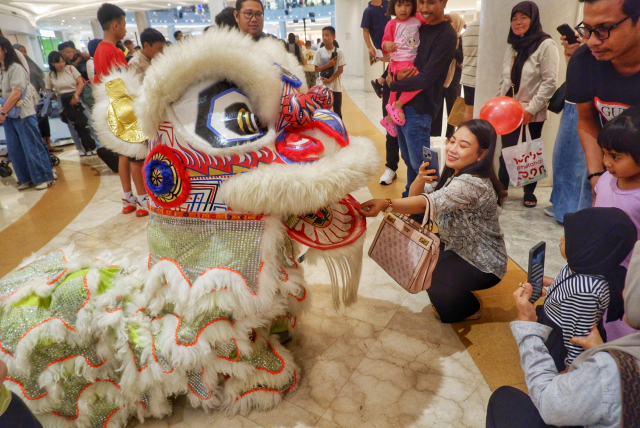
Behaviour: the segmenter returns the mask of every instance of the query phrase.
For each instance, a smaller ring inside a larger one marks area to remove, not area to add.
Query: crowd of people
[[[560,242],[560,253],[567,263],[555,278],[544,277],[546,298],[537,308],[531,301],[532,285],[523,284],[513,293],[519,319],[510,325],[518,346],[530,396],[509,386],[497,389],[491,397],[487,417],[487,427],[546,427],[550,426],[631,427],[640,422],[640,407],[630,391],[639,389],[640,332],[640,246],[633,250],[640,236],[640,4],[639,0],[579,0],[584,3],[584,20],[575,27],[578,42],[570,44],[564,35],[561,39],[568,68],[565,87],[557,88],[559,60],[557,41],[544,31],[537,4],[531,0],[515,4],[504,27],[508,47],[503,60],[496,96],[512,97],[523,106],[523,124],[501,138],[502,148],[515,146],[527,129],[533,139],[541,137],[551,99],[559,94],[565,103],[554,149],[553,206],[544,211],[565,227],[565,235]],[[379,183],[392,184],[401,157],[407,165],[407,185],[400,199],[374,199],[361,204],[360,214],[372,218],[384,211],[419,216],[432,209],[442,244],[428,293],[434,315],[445,324],[481,318],[480,303],[472,292],[496,286],[506,275],[508,258],[498,212],[509,189],[510,178],[501,155],[497,172],[493,161],[500,144],[494,127],[485,120],[473,119],[480,26],[479,20],[467,25],[459,15],[444,13],[448,0],[371,0],[364,12],[361,25],[371,65],[381,60],[388,64],[383,75],[370,83],[382,101],[382,124],[386,131],[386,168]],[[88,55],[67,41],[48,56],[49,70],[43,78],[24,53],[0,36],[1,89],[5,102],[0,111],[0,123],[5,123],[9,151],[21,191],[33,185],[42,190],[56,183],[44,138],[48,127],[34,115],[39,96],[54,91],[63,109],[62,115],[78,137],[83,153],[93,155],[97,144],[87,114],[92,105],[91,82],[100,82],[114,66],[134,68],[141,76],[167,43],[163,35],[150,27],[141,33],[139,48],[126,39],[125,12],[116,5],[103,4],[97,13],[105,37],[90,42]],[[342,118],[342,74],[347,63],[332,27],[325,27],[316,45],[290,34],[283,47],[303,65],[308,86],[325,85],[334,91],[334,112]],[[258,0],[237,0],[235,8],[226,8],[214,19],[217,26],[234,27],[257,40],[271,35],[264,33],[264,5]],[[146,216],[147,197],[142,180],[142,160],[120,156],[117,164],[123,191],[123,212]],[[423,148],[430,148],[430,137],[441,133],[444,108],[450,115],[457,99],[463,95],[462,123],[447,126],[443,171],[437,171],[423,160]],[[524,186],[523,206],[530,208],[537,206],[534,183]],[[179,31],[173,35],[178,43],[185,36]]]
[[[559,250],[568,263],[555,278],[545,277],[543,283],[547,290],[543,305],[533,308],[531,284],[521,284],[514,296],[520,320],[512,323],[531,397],[511,387],[500,388],[492,395],[487,418],[487,427],[634,426],[640,421],[640,408],[629,393],[620,393],[640,385],[637,371],[640,344],[636,290],[640,254],[629,264],[640,229],[640,2],[634,0],[584,0],[584,20],[575,27],[577,42],[570,44],[564,35],[561,39],[568,66],[566,84],[558,88],[559,51],[555,40],[544,31],[537,4],[529,0],[514,5],[504,31],[508,44],[499,78],[501,82],[496,96],[514,97],[524,109],[522,125],[500,138],[503,149],[517,145],[527,130],[533,140],[541,137],[551,99],[560,96],[564,109],[554,150],[552,206],[544,210],[566,229]],[[480,28],[479,21],[466,25],[454,14],[445,15],[446,0],[371,0],[362,18],[363,34],[372,64],[381,57],[390,63],[382,77],[370,83],[383,102],[383,126],[386,130],[386,169],[379,183],[390,184],[397,176],[398,150],[407,166],[407,186],[401,199],[371,200],[362,204],[361,214],[372,217],[383,211],[418,216],[433,208],[441,242],[440,254],[427,291],[436,317],[446,323],[480,318],[480,304],[472,291],[494,287],[506,273],[507,255],[498,217],[498,207],[508,195],[510,179],[501,154],[497,174],[493,165],[497,137],[490,123],[473,118]],[[436,171],[423,161],[422,147],[430,148],[430,137],[440,133],[444,98],[448,113],[464,91],[463,119],[456,130],[448,127],[443,171]],[[535,182],[524,186],[523,206],[536,207]],[[636,364],[635,378],[625,371],[623,360]],[[468,27],[461,36],[461,25]]]

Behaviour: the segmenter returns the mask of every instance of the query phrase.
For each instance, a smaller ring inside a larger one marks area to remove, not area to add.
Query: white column
[[[135,14],[135,18],[138,31],[138,34],[142,33],[143,31],[151,26],[148,12],[146,11],[136,11]]]
[[[103,37],[103,32],[102,28],[97,19],[91,19],[90,22],[93,34],[93,38],[100,39],[104,38]]]
[[[37,63],[41,67],[39,68],[44,68],[44,62],[42,53],[36,37],[30,35],[29,40],[29,45],[25,44],[29,57]]]
[[[363,0],[351,0],[349,1],[336,1],[334,14],[332,16],[332,21],[336,30],[336,38],[345,56],[347,64],[344,69],[344,74],[351,76],[363,76],[365,68],[365,56],[365,45],[360,26],[362,18],[362,14],[368,2]],[[366,67],[369,67],[368,59],[366,59]]]
[[[167,40],[172,41],[170,42],[175,43],[176,41],[173,36],[176,30],[175,31],[175,26],[172,25],[168,25],[167,28],[168,36]]]
[[[216,15],[220,13],[227,5],[225,0],[208,0],[209,10],[210,11],[211,23],[214,24],[214,20]]]
[[[511,0],[494,0],[482,2],[482,8],[477,71],[474,117],[478,117],[480,109],[490,99],[498,94],[503,58],[508,45],[507,41],[510,25],[510,17],[515,1]],[[556,0],[535,0],[541,14],[541,23],[544,30],[556,41],[560,57],[560,64],[557,85],[559,86],[565,81],[566,73],[566,65],[563,54],[563,48],[560,43],[560,36],[556,30],[559,25],[567,23],[573,27],[579,22],[578,18],[581,11],[580,3],[576,0],[567,0],[560,2]],[[543,138],[545,142],[546,156],[549,166],[548,171],[551,175],[551,156],[560,121],[560,115],[549,112],[548,118],[543,129]],[[542,184],[551,184],[551,177],[548,177]],[[499,149],[495,154],[499,157]]]
[[[284,21],[279,21],[279,37],[283,40],[287,40],[286,26],[286,22],[283,20]]]

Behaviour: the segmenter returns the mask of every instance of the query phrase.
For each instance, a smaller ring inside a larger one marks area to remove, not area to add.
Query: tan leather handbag
[[[436,266],[440,250],[440,239],[433,233],[434,217],[433,204],[430,197],[424,195],[427,201],[427,208],[424,221],[422,225],[412,220],[407,215],[386,214],[373,242],[368,254],[376,263],[400,285],[409,292],[415,294],[428,289],[431,285],[432,274]]]

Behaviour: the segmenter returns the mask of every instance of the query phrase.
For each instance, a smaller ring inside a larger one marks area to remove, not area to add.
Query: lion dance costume
[[[211,29],[205,36],[184,41],[155,59],[142,83],[131,71],[115,71],[95,88],[94,122],[103,143],[120,154],[145,158],[144,177],[150,199],[148,229],[148,260],[112,260],[108,257],[89,258],[75,253],[71,247],[25,261],[22,267],[0,281],[0,358],[9,365],[8,387],[22,397],[46,427],[123,427],[131,417],[162,417],[172,413],[168,397],[186,393],[192,405],[234,414],[275,407],[299,383],[299,372],[291,355],[277,340],[278,334],[290,334],[309,299],[298,261],[305,247],[305,263],[325,259],[331,277],[335,304],[355,302],[360,274],[365,223],[349,193],[365,185],[378,166],[378,153],[369,140],[349,137],[341,121],[330,109],[333,94],[322,86],[304,92],[304,71],[278,40],[267,38],[257,42],[237,32]]]

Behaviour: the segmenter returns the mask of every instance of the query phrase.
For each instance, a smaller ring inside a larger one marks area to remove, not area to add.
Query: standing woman
[[[450,13],[447,18],[458,35],[458,39],[454,59],[451,61],[444,85],[443,95],[446,102],[447,117],[449,117],[456,99],[461,95],[461,90],[462,64],[464,60],[464,55],[462,47],[462,33],[465,27],[464,19],[458,13]],[[431,136],[440,136],[442,127],[444,103],[442,103],[437,117],[432,126]],[[446,138],[450,138],[453,134],[455,130],[454,126],[446,124]]]
[[[24,91],[28,91],[30,83],[29,74],[26,69],[22,66],[10,41],[0,36],[0,87],[5,103],[0,109],[0,125],[4,123],[8,152],[19,183],[18,190],[24,190],[34,185],[39,190],[47,189],[55,183],[51,162],[47,148],[40,134],[33,101],[34,97],[28,94],[21,100]],[[19,101],[21,105],[19,117],[11,118],[7,116],[10,111]]]
[[[517,4],[512,10],[511,17],[511,26],[508,38],[509,45],[504,58],[499,96],[509,96],[515,98],[524,108],[524,116],[523,125],[509,134],[502,136],[502,148],[511,147],[517,144],[523,126],[528,125],[532,139],[541,138],[544,122],[547,118],[547,105],[556,90],[556,81],[558,72],[559,54],[555,43],[548,34],[544,33],[540,21],[538,6],[533,1],[525,1]],[[537,182],[524,186],[524,198],[523,203],[525,207],[534,208],[537,204],[537,199],[534,194]],[[505,190],[505,197],[508,192],[509,177],[502,154],[500,160],[499,178]]]
[[[87,117],[84,113],[84,108],[81,103],[80,100],[85,84],[82,76],[74,66],[66,64],[65,60],[59,52],[53,50],[48,57],[48,61],[50,70],[45,77],[45,88],[47,92],[54,90],[63,107],[61,114],[72,124],[79,137],[87,156],[95,155],[96,144],[91,135]]]
[[[476,119],[461,124],[453,136],[448,140],[445,148],[446,164],[439,182],[435,185],[435,170],[429,169],[428,162],[420,165],[419,174],[410,187],[409,197],[402,199],[374,199],[361,204],[360,213],[367,217],[374,217],[381,211],[405,214],[424,214],[427,207],[427,199],[434,208],[434,216],[441,242],[441,250],[437,264],[433,272],[431,286],[427,291],[435,314],[444,324],[480,318],[480,303],[471,291],[487,289],[497,285],[506,273],[507,263],[506,247],[500,228],[498,216],[499,197],[501,186],[494,169],[493,162],[497,137],[494,129],[487,121]]]

